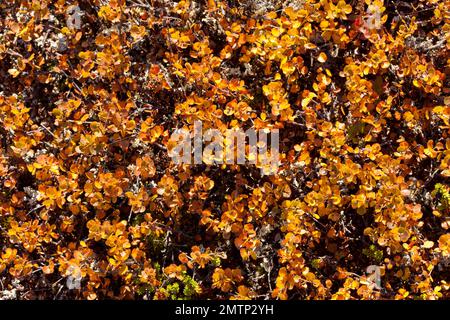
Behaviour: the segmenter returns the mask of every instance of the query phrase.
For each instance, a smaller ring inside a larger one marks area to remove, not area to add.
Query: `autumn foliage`
[[[267,0],[91,0],[1,0],[0,5],[0,299],[448,299],[450,295],[450,91],[450,1],[328,0],[283,1]],[[177,128],[190,128],[199,119],[205,128],[280,129],[280,165],[277,174],[261,175],[261,165],[175,165],[168,155],[170,134]],[[380,282],[378,286],[368,267],[378,266]]]

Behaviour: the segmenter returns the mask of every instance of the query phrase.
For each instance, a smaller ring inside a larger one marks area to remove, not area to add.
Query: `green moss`
[[[175,300],[186,300],[195,299],[196,295],[198,295],[201,291],[200,284],[187,274],[187,272],[183,272],[183,276],[181,280],[174,280],[161,290],[168,299]]]
[[[214,257],[211,261],[212,265],[216,267],[220,266],[221,265],[221,261],[220,257]]]
[[[194,296],[198,293],[200,292],[200,287],[198,283],[191,277],[186,275],[183,280],[184,287],[183,292],[183,293],[186,298],[190,298]]]
[[[364,248],[362,251],[363,255],[364,255],[369,258],[378,263],[380,263],[383,259],[383,251],[376,248],[376,246],[372,244],[368,248]]]
[[[432,191],[432,196],[436,198],[439,202],[437,206],[437,209],[441,211],[446,211],[450,209],[450,195],[449,188],[441,183],[437,183],[433,192]]]
[[[365,123],[360,121],[357,122],[349,126],[347,132],[347,136],[348,140],[350,140],[354,143],[358,143],[361,139],[360,140],[359,135],[364,133],[365,131]]]
[[[311,265],[314,269],[318,269],[320,268],[321,260],[320,258],[315,258],[317,259],[313,259],[311,263]]]

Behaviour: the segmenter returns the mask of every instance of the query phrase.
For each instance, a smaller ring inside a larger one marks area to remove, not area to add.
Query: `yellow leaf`
[[[133,25],[130,30],[131,36],[135,39],[133,40],[138,40],[142,39],[146,32],[146,30],[144,26]]]
[[[434,246],[434,242],[432,241],[425,241],[422,247],[428,249],[433,247]]]
[[[327,61],[327,55],[325,53],[321,52],[318,57],[318,61],[321,63],[323,63]]]
[[[14,68],[13,69],[9,69],[8,72],[10,74],[15,78],[20,74],[20,71]]]

